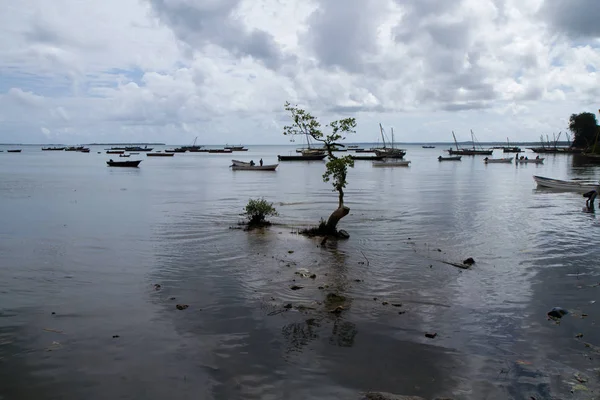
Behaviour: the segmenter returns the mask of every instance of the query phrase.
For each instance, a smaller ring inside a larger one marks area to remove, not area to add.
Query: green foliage
[[[272,203],[267,202],[263,197],[259,199],[250,199],[247,204],[245,208],[245,214],[249,220],[249,224],[253,225],[258,224],[263,224],[267,222],[265,217],[272,216],[277,216],[278,214]]]
[[[321,125],[313,115],[297,106],[293,106],[287,101],[284,106],[286,111],[290,112],[293,123],[284,127],[284,135],[307,135],[316,141],[321,142],[327,151],[328,155],[328,160],[323,178],[325,182],[332,182],[334,189],[339,192],[340,198],[340,208],[343,204],[343,190],[347,184],[347,173],[348,167],[354,167],[354,162],[350,156],[338,157],[333,154],[333,150],[337,147],[344,147],[344,145],[338,142],[346,139],[345,135],[349,133],[355,133],[356,123],[355,118],[347,118],[334,121],[329,123],[326,127],[332,131],[328,135],[324,134],[321,129]]]
[[[588,112],[577,114],[572,114],[569,121],[569,128],[574,135],[573,146],[576,147],[588,148],[594,145],[598,134],[598,127],[595,114]]]

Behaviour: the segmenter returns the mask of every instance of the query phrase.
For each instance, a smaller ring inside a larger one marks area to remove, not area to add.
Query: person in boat
[[[113,162],[113,160],[111,159],[108,161]]]
[[[536,157],[536,161],[537,160],[540,158],[538,154]]]
[[[250,161],[250,166],[255,166],[255,164],[253,160]]]
[[[487,161],[488,161],[488,157],[485,157],[484,160]]]
[[[262,157],[259,162],[260,166],[263,166],[263,162]]]
[[[525,160],[528,160],[528,157],[526,155]]]

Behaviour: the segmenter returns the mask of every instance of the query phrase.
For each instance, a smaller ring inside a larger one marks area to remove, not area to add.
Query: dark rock
[[[298,290],[303,288],[303,287],[298,285],[294,285],[289,288],[292,290]]]
[[[154,286],[155,290],[159,290],[161,289],[161,285],[159,284],[154,284]]]
[[[51,312],[52,316],[53,315],[57,314],[55,312]]]
[[[338,233],[338,237],[344,239],[348,239],[350,236],[347,231],[343,230],[339,230]]]
[[[355,283],[356,281],[358,283],[362,281],[359,279],[355,279]]]
[[[330,311],[330,312],[334,314],[338,314],[338,315],[342,313],[344,311],[344,307],[342,306],[337,306],[336,308]]]
[[[438,248],[437,250],[438,252],[442,252],[442,250]]]
[[[377,297],[374,297],[373,300],[376,301],[377,301]]]
[[[177,304],[176,307],[179,310],[184,310],[188,308],[190,306],[186,304]]]
[[[401,315],[406,313],[406,311],[399,311],[398,314]]]
[[[170,300],[176,300],[176,298],[174,297],[170,297]]]
[[[111,337],[115,338],[119,338],[121,336],[118,335],[114,335]]]
[[[475,260],[471,257],[468,258],[463,261],[463,264],[471,266],[472,265],[475,263]]]
[[[392,303],[391,305],[395,307],[402,307],[402,303]]]
[[[382,305],[385,305],[383,306],[390,304],[386,301],[384,301],[383,300]]]
[[[311,279],[316,279],[317,275],[316,277],[316,274],[313,274],[311,275],[310,276]]]
[[[318,288],[319,290],[323,290],[325,288],[323,286],[319,286]]]
[[[559,319],[563,317],[564,315],[568,314],[568,311],[563,309],[559,307],[554,307],[552,310],[547,313],[547,315],[551,318]]]
[[[292,308],[292,304],[290,303],[287,304],[283,307],[286,309],[290,309]]]
[[[425,337],[433,339],[434,338],[437,336],[437,333],[433,332],[435,333],[425,333]]]
[[[288,253],[291,254],[295,252],[293,250],[289,250]]]
[[[578,338],[582,338],[583,336],[583,334],[581,333],[579,333],[574,337]]]

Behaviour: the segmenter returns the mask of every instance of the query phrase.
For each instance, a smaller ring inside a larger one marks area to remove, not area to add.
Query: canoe
[[[231,160],[232,162],[232,166],[249,166],[251,165],[250,162],[246,162],[237,160]]]
[[[108,166],[113,167],[138,167],[142,160],[130,161],[116,161],[110,160],[106,162]]]
[[[232,153],[232,150],[230,149],[210,149],[209,148],[208,153]]]
[[[497,158],[497,159],[485,157],[484,159],[484,163],[488,164],[489,163],[512,163],[513,158],[512,157],[504,158]]]
[[[386,157],[380,156],[378,156],[374,155],[376,156],[351,156],[352,160],[359,160],[376,161],[380,161],[384,159]]]
[[[431,149],[431,148],[435,148],[435,146],[425,145],[423,145],[422,148]]]
[[[409,166],[409,165],[411,161],[374,161],[373,163],[373,167],[404,167]]]
[[[446,157],[440,156],[438,157],[438,161],[461,161],[462,156],[450,156]]]
[[[106,154],[124,154],[125,151],[123,150],[108,150],[107,149]]]
[[[581,180],[577,179],[569,180],[561,180],[538,176],[532,176],[538,186],[548,188],[572,191],[580,193],[586,193],[593,190],[600,191],[600,182],[595,180]]]
[[[448,151],[450,155],[467,155],[471,156],[478,155],[491,155],[493,154],[493,150],[488,150],[466,149],[461,149],[455,150],[451,148]]]
[[[535,158],[531,159],[517,159],[514,161],[518,164],[531,163],[538,164],[542,164],[545,158]]]
[[[257,165],[252,166],[250,165],[235,165],[235,164],[231,166],[232,170],[236,171],[240,170],[244,170],[248,171],[252,170],[261,171],[275,171],[278,165],[279,164],[265,165],[261,165],[263,166]]]
[[[61,151],[65,150],[66,147],[45,147],[47,148],[42,147],[42,151]]]
[[[160,153],[156,152],[158,153],[146,153],[147,156],[160,157],[173,157],[174,155],[174,153]]]
[[[324,154],[315,154],[313,155],[308,155],[288,156],[284,156],[278,155],[278,160],[281,161],[317,161],[322,160],[327,156]]]
[[[23,150],[19,149],[15,149],[11,150],[7,150],[8,153],[19,153]]]

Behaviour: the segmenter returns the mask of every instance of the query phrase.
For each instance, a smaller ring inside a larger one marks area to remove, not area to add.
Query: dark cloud
[[[241,57],[249,56],[264,63],[268,68],[275,69],[279,68],[284,57],[279,46],[270,34],[261,30],[247,30],[240,18],[235,18],[234,13],[242,0],[183,0],[179,1],[159,0],[149,0],[151,6],[158,17],[164,23],[175,33],[177,37],[193,49],[197,49],[212,44],[222,47],[236,56]]]
[[[600,38],[600,0],[546,0],[543,5],[540,12],[543,18],[547,20],[553,27],[575,38],[584,37],[591,37]]]

